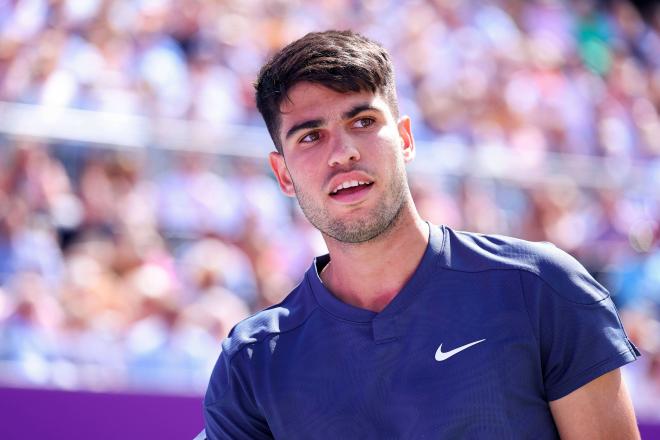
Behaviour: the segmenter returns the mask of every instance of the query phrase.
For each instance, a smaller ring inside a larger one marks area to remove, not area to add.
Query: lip
[[[365,199],[371,190],[374,184],[370,184],[372,185],[355,187],[355,189],[351,188],[350,192],[340,192],[336,194],[328,195],[332,200],[347,205],[356,204],[360,202]]]
[[[327,194],[330,195],[335,188],[341,184],[348,181],[368,181],[374,183],[374,179],[367,174],[363,172],[357,171],[353,171],[349,172],[343,173],[338,174],[331,179],[327,188]],[[364,188],[371,188],[372,185]]]

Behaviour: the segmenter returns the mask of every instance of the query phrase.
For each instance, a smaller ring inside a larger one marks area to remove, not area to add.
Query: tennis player
[[[599,439],[634,439],[639,437],[632,406],[618,368],[640,355],[625,333],[609,295],[572,257],[548,243],[534,243],[507,237],[461,232],[426,222],[418,214],[407,183],[405,166],[416,156],[410,118],[399,115],[392,65],[388,53],[377,43],[351,32],[311,33],[282,49],[262,69],[256,84],[256,100],[277,151],[270,153],[270,163],[283,193],[297,199],[306,217],[323,235],[330,254],[316,258],[298,286],[281,302],[239,323],[225,340],[205,398],[205,429],[209,439]]]

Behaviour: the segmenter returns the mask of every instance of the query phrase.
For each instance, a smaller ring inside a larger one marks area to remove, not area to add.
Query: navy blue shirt
[[[258,313],[238,324],[223,343],[223,350],[213,372],[205,399],[205,427],[208,439],[437,439],[442,438],[481,439],[559,438],[547,402],[562,397],[603,374],[634,360],[639,354],[626,335],[607,291],[573,258],[549,243],[534,243],[507,237],[473,234],[432,226],[428,248],[411,279],[383,311],[377,313],[349,305],[329,293],[317,274],[330,259],[327,255],[316,259],[301,282],[283,302]]]

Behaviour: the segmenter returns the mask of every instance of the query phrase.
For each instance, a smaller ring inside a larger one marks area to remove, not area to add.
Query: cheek
[[[400,137],[396,128],[389,126],[382,127],[375,135],[374,141],[378,144],[378,149],[381,154],[388,154],[394,156],[401,148],[402,139]]]
[[[380,128],[377,133],[377,136],[385,141],[394,143],[400,139],[397,127],[396,125],[386,124]]]
[[[320,171],[313,167],[314,161],[298,160],[296,162],[291,164],[289,169],[291,178],[297,189],[305,192],[309,192],[309,190],[318,186],[317,182],[320,178],[321,174]]]
[[[395,161],[403,160],[402,150],[398,145],[395,140],[389,137],[379,137],[375,143],[373,144],[375,148],[370,148],[368,153],[371,157],[371,162],[376,164],[381,167],[394,166]]]

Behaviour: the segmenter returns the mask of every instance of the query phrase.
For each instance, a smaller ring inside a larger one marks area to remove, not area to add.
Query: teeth
[[[362,181],[352,180],[353,181],[348,181],[344,182],[336,187],[331,193],[332,194],[336,194],[339,190],[354,187],[361,185],[367,185],[371,183],[371,182],[366,181]]]

